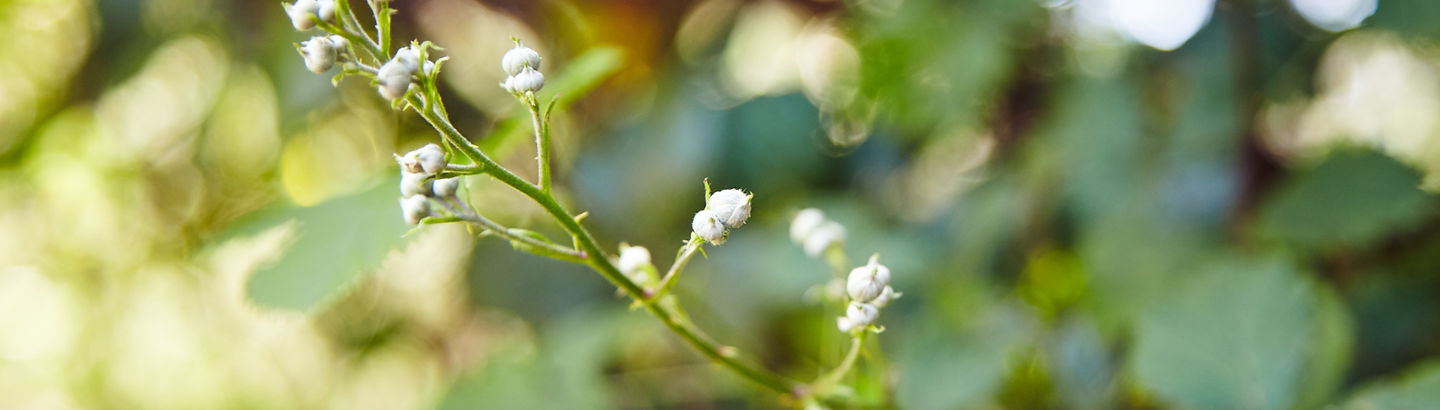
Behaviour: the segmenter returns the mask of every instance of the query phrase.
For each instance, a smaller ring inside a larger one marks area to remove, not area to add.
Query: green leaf
[[[1295,409],[1309,409],[1320,408],[1329,401],[1343,380],[1351,362],[1355,336],[1355,327],[1353,319],[1344,301],[1329,286],[1317,286],[1316,298],[1315,326],[1312,338],[1314,344],[1309,351],[1306,367]]]
[[[897,398],[901,409],[950,409],[970,406],[990,396],[1003,382],[1011,363],[1011,358],[1026,348],[1033,328],[1033,320],[1017,308],[1002,305],[987,312],[976,322],[963,331],[955,331],[953,325],[944,323],[924,324],[905,335],[899,354],[900,379],[897,385]]]
[[[1344,150],[1333,153],[1319,166],[1295,176],[1266,201],[1261,211],[1258,226],[1261,235],[1310,249],[1321,250],[1337,247],[1362,245],[1380,238],[1390,232],[1412,226],[1431,212],[1431,196],[1420,190],[1421,174],[1385,155],[1371,151]]]
[[[1183,408],[1208,409],[1281,409],[1290,407],[1296,396],[1308,346],[1314,334],[1315,296],[1311,284],[1302,278],[1286,263],[1279,261],[1257,262],[1223,262],[1210,267],[1170,300],[1156,305],[1141,317],[1137,327],[1133,365],[1137,381],[1166,401]]]
[[[1414,367],[1399,379],[1372,384],[1360,390],[1341,407],[1348,410],[1369,410],[1373,409],[1400,410],[1412,410],[1433,409],[1440,401],[1440,361],[1431,361]]]
[[[284,224],[295,223],[295,240],[276,263],[255,273],[248,283],[248,292],[254,303],[271,307],[304,310],[314,309],[318,303],[377,267],[387,254],[404,243],[403,235],[408,228],[400,217],[393,183],[386,181],[366,191],[307,207],[281,204],[252,214],[228,230],[223,236],[247,235]]]

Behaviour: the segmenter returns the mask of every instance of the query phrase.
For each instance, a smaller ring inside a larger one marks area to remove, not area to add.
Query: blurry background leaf
[[[1138,384],[1154,391],[1165,401],[1185,408],[1206,409],[1246,408],[1251,409],[1286,409],[1293,404],[1307,352],[1313,339],[1315,298],[1311,285],[1283,260],[1233,261],[1206,267],[1168,303],[1159,304],[1142,316],[1136,330],[1136,345],[1132,363]]]
[[[403,236],[408,229],[396,212],[397,200],[393,181],[387,179],[364,191],[334,199],[309,207],[279,204],[251,215],[226,232],[224,236],[253,234],[282,224],[295,223],[295,240],[275,263],[256,272],[247,285],[250,298],[259,305],[281,308],[309,310],[322,300],[334,296],[358,277],[373,271],[390,252],[405,242]]]
[[[1023,311],[1008,305],[997,305],[977,317],[978,321],[959,330],[952,324],[931,323],[915,326],[911,333],[901,337],[904,342],[896,355],[901,372],[896,394],[899,407],[910,409],[949,409],[971,407],[989,398],[1004,380],[1015,357],[1028,346],[1028,338],[1033,332],[1033,321]]]
[[[1440,403],[1440,363],[1432,362],[1417,365],[1411,370],[1393,379],[1375,383],[1360,390],[1343,403],[1342,408],[1349,410],[1378,410],[1383,409],[1406,410],[1434,409],[1436,403]]]
[[[1341,150],[1333,153],[1315,168],[1296,175],[1267,200],[1261,212],[1258,227],[1262,235],[1308,249],[1325,250],[1336,247],[1364,245],[1394,230],[1406,230],[1433,211],[1431,196],[1420,190],[1421,174],[1386,155],[1371,151]]]

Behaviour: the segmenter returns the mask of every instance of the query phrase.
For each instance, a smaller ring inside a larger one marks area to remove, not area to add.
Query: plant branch
[[[683,246],[676,259],[661,280],[660,284],[656,289],[646,292],[646,299],[651,300],[665,295],[674,284],[679,274],[691,258],[700,248],[703,244],[703,239],[692,232],[690,238]]]
[[[843,379],[853,366],[863,346],[865,331],[860,331],[852,336],[850,347],[846,355],[837,367],[811,384],[811,389],[805,393],[809,396],[812,397],[826,393]]]
[[[530,111],[536,139],[537,147],[537,157],[538,177],[540,189],[545,193],[549,193],[551,189],[550,154],[550,136],[548,126],[548,121],[542,121],[541,116],[541,112],[538,101],[538,97],[528,99],[527,104]]]

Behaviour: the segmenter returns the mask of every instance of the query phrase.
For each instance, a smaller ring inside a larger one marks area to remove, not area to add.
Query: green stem
[[[823,395],[840,382],[840,381],[850,370],[853,366],[863,346],[863,342],[865,333],[862,331],[855,334],[852,338],[850,347],[845,357],[837,367],[811,384],[811,389],[805,393],[810,397]]]
[[[704,338],[692,324],[678,320],[669,310],[654,300],[646,299],[644,289],[627,278],[611,263],[590,233],[562,206],[551,195],[500,166],[471,143],[441,115],[432,110],[420,110],[421,116],[428,122],[449,142],[478,165],[483,172],[512,187],[538,204],[571,234],[585,255],[584,262],[631,297],[642,302],[647,310],[673,332],[713,361],[758,384],[782,394],[792,395],[801,390],[797,384],[771,372],[753,367],[736,359],[733,354],[722,353],[718,345]],[[412,95],[410,100],[413,106],[419,107],[419,98]]]
[[[478,225],[485,229],[493,232],[494,234],[514,242],[520,242],[527,246],[517,248],[530,252],[537,255],[577,263],[584,263],[585,255],[574,250],[526,236],[513,234],[508,228],[475,213],[465,213],[457,215],[460,220]]]
[[[692,233],[690,238],[683,247],[676,259],[662,279],[660,285],[653,291],[647,292],[646,299],[652,300],[667,294],[670,288],[677,282],[676,278],[691,258],[700,248],[703,244],[703,239],[696,234]]]
[[[527,103],[531,113],[533,127],[536,135],[538,178],[540,187],[543,192],[547,193],[551,192],[550,151],[550,136],[548,128],[548,122],[541,120],[541,113],[537,98],[530,99]]]

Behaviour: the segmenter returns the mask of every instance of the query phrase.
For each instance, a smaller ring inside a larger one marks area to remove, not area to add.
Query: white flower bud
[[[342,36],[338,35],[332,35],[328,37],[328,38],[331,43],[332,47],[338,53],[343,53],[348,52],[349,40]]]
[[[843,332],[862,329],[873,324],[878,317],[879,311],[875,306],[863,303],[853,302],[847,306],[846,313],[843,321],[837,320],[837,324]]]
[[[867,265],[853,269],[848,276],[846,288],[849,295],[854,301],[863,302],[871,302],[880,296],[889,283],[890,277],[890,271],[887,267],[878,263],[878,255],[872,257]]]
[[[894,291],[891,286],[885,286],[881,293],[870,303],[878,307],[885,307],[891,302],[903,296],[903,293]]]
[[[318,0],[317,3],[318,4],[317,15],[320,19],[327,22],[332,21],[335,15],[336,7],[336,0]]]
[[[402,171],[400,185],[399,185],[402,196],[409,197],[418,195],[423,196],[430,194],[434,189],[434,181],[427,179],[427,175],[420,173],[414,173]]]
[[[316,36],[307,41],[302,44],[302,48],[307,69],[314,73],[322,73],[331,69],[335,64],[337,55],[333,44],[328,37],[320,36]]]
[[[433,183],[432,191],[435,197],[443,198],[447,198],[455,196],[458,190],[460,183],[459,177],[451,177],[453,178],[438,179],[434,180]]]
[[[846,333],[850,333],[854,327],[847,316],[841,316],[836,319],[837,326],[841,332]]]
[[[695,214],[692,224],[692,230],[703,239],[714,245],[720,245],[724,243],[726,238],[725,226],[720,220],[718,215],[712,211],[708,210],[701,210]]]
[[[425,76],[433,76],[435,68],[435,63],[431,61],[427,60],[422,63],[422,71]]]
[[[407,154],[407,156],[414,156],[418,161],[419,166],[422,168],[422,172],[428,175],[434,175],[442,171],[446,168],[447,163],[443,149],[436,144],[430,143]]]
[[[513,80],[507,80],[514,93],[536,92],[540,91],[544,85],[544,77],[540,72],[526,66],[521,72],[512,77]]]
[[[408,90],[411,82],[410,73],[403,64],[393,60],[382,65],[377,74],[376,79],[379,84],[377,88],[380,94],[384,97],[391,100],[403,98]]]
[[[790,229],[791,240],[797,244],[804,244],[812,232],[826,222],[823,212],[818,209],[812,208],[808,208],[802,210],[797,213],[792,222]]]
[[[530,48],[517,44],[516,46],[505,53],[502,57],[502,68],[507,75],[514,76],[522,72],[524,68],[530,68],[536,70],[541,69],[541,58],[537,51]]]
[[[818,257],[833,246],[838,246],[843,243],[846,238],[846,229],[841,225],[832,221],[826,221],[812,230],[804,240],[802,246],[806,254],[812,257]]]
[[[507,92],[511,94],[515,94],[516,92],[513,85],[514,83],[514,76],[509,76],[503,81],[499,83],[499,86]]]
[[[309,18],[310,15],[318,15],[320,7],[316,0],[297,0],[288,8],[287,13],[291,20],[293,27],[297,30],[308,30],[315,27],[315,22]]]
[[[413,74],[418,72],[422,67],[418,56],[418,52],[414,46],[409,46],[397,50],[392,61],[397,61],[402,64],[408,72],[407,74]]]
[[[399,201],[401,206],[403,217],[407,224],[412,225],[418,225],[423,218],[429,216],[430,212],[428,199],[422,195],[415,195],[405,197]]]
[[[650,284],[656,280],[653,273],[655,268],[653,266],[650,253],[647,248],[639,246],[633,246],[623,243],[620,246],[620,253],[616,264],[618,269],[633,281],[645,285]]]
[[[721,219],[722,223],[731,228],[738,228],[743,225],[750,216],[751,210],[751,200],[753,196],[738,189],[727,189],[713,193],[710,197],[706,208],[714,211]]]

